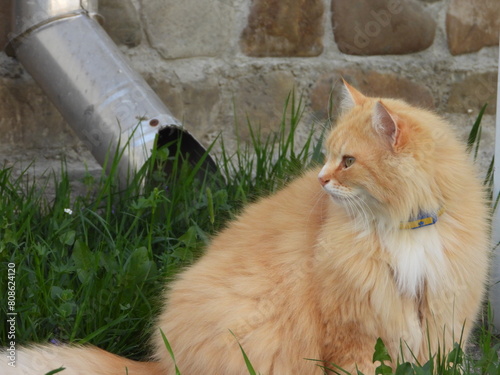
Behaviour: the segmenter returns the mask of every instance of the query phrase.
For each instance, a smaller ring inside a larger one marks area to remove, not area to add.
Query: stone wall
[[[483,152],[483,166],[492,153],[500,23],[500,0],[158,0],[100,0],[99,11],[105,19],[104,27],[137,71],[141,73],[170,109],[203,144],[208,145],[221,131],[227,141],[248,138],[247,117],[266,134],[278,128],[286,97],[292,88],[303,97],[306,108],[301,131],[305,131],[314,123],[324,124],[329,115],[328,103],[331,92],[335,108],[341,76],[363,91],[375,95],[400,97],[418,105],[433,109],[447,116],[465,135],[482,105],[488,101]],[[8,165],[36,158],[34,174],[59,163],[61,155],[65,156],[77,179],[84,166],[97,173],[99,168],[44,94],[16,61],[0,52],[0,163]],[[6,44],[8,29],[8,0],[0,0],[0,44]]]

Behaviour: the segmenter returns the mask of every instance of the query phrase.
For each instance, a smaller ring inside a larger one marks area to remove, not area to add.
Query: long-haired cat
[[[239,343],[257,371],[265,375],[322,374],[321,365],[373,373],[373,349],[377,338],[382,338],[393,358],[424,362],[439,349],[449,351],[455,342],[466,342],[481,305],[488,272],[489,240],[488,210],[481,183],[463,145],[458,141],[449,124],[426,110],[415,108],[399,100],[369,98],[345,83],[343,111],[326,142],[327,157],[323,167],[306,173],[277,193],[251,205],[214,239],[203,257],[179,276],[166,293],[164,311],[160,316],[152,339],[155,349],[154,359],[147,363],[129,361],[96,348],[82,347],[38,347],[18,350],[17,369],[10,369],[4,362],[0,369],[2,374],[41,374],[61,366],[67,369],[61,374],[148,374],[175,375],[175,366],[161,336],[162,331],[170,343],[180,372],[184,375],[216,374],[221,375],[248,374]]]

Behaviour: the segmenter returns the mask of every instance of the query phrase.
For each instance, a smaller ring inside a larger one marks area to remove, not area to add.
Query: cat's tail
[[[44,375],[48,373],[55,373],[63,375],[168,375],[160,369],[159,363],[155,362],[139,362],[130,360],[110,353],[95,347],[84,346],[80,347],[72,346],[68,347],[62,346],[35,346],[27,348],[22,348],[0,352],[0,374],[5,375]],[[65,368],[59,372],[56,370]]]

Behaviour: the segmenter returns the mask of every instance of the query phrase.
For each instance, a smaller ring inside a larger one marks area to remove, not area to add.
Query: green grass
[[[200,179],[200,165],[189,165],[178,151],[170,154],[166,148],[154,151],[151,159],[125,189],[117,185],[115,157],[109,174],[96,179],[89,175],[83,179],[88,188],[85,196],[73,197],[68,176],[64,168],[59,176],[53,176],[56,188],[54,200],[47,200],[44,187],[33,181],[27,184],[26,173],[15,179],[10,168],[0,170],[0,290],[7,290],[7,264],[15,263],[16,303],[16,345],[53,340],[68,342],[91,343],[109,351],[132,358],[140,358],[146,354],[144,347],[161,304],[161,294],[165,284],[180,270],[200,256],[210,236],[214,234],[246,204],[281,187],[305,168],[322,161],[321,142],[315,141],[312,130],[304,145],[296,143],[295,131],[303,111],[302,102],[291,94],[286,102],[280,131],[264,139],[256,132],[250,132],[252,141],[240,145],[233,155],[223,148],[219,162],[220,174],[210,174]],[[483,354],[480,359],[466,361],[460,348],[420,367],[403,362],[398,368],[397,374],[431,374],[436,367],[442,374],[451,374],[460,369],[480,374],[498,373],[500,368],[495,337],[486,325],[478,329],[478,342]],[[471,133],[471,149],[476,153],[481,118]],[[0,293],[0,309],[3,317],[8,311],[7,293]],[[0,343],[3,347],[8,341],[8,327],[3,323],[0,327]],[[242,348],[249,374],[253,369]],[[172,173],[165,174],[163,166],[168,163]],[[387,368],[382,366],[379,373],[387,373]]]

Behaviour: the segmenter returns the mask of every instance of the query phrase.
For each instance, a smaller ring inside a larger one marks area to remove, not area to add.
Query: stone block
[[[3,50],[8,42],[9,38],[9,34],[11,30],[11,5],[12,1],[8,0],[0,0],[0,50]]]
[[[138,12],[130,0],[99,0],[99,12],[104,19],[104,28],[114,41],[118,44],[123,44],[132,47],[139,45],[142,38],[142,33],[140,19]]]
[[[52,202],[56,196],[57,182],[54,177],[58,180],[67,173],[71,188],[71,201],[73,202],[76,197],[91,194],[90,188],[84,181],[85,177],[91,176],[96,182],[103,172],[101,168],[87,149],[82,146],[67,145],[63,144],[52,145],[42,148],[31,148],[20,145],[15,146],[2,144],[0,148],[0,168],[10,168],[12,179],[18,179],[19,178],[29,186],[34,183],[40,190],[47,201]]]
[[[455,55],[473,52],[477,51],[486,46],[498,46],[499,42],[500,18],[500,0],[452,0],[449,4],[446,16],[446,27],[449,49],[451,54]]]
[[[257,75],[248,75],[237,78],[233,96],[234,109],[236,117],[236,134],[239,139],[243,141],[250,141],[251,137],[250,133],[249,124],[254,132],[264,137],[279,131],[287,96],[294,90],[295,80],[291,73],[282,71],[275,71]]]
[[[56,109],[38,86],[30,79],[13,79],[0,77],[0,132],[2,136],[2,143],[9,145],[22,145],[28,148],[56,147],[54,145],[64,145],[68,146],[78,143],[78,139]]]
[[[424,11],[423,6],[414,0],[332,0],[332,21],[335,40],[341,52],[354,55],[375,55],[398,54],[408,54],[424,50],[432,44],[435,36],[436,24],[431,15]]]
[[[455,82],[452,86],[450,91],[450,95],[448,99],[446,110],[453,113],[466,113],[479,111],[482,106],[487,103],[486,114],[496,114],[497,104],[497,80],[498,76],[497,72],[487,72],[485,73],[471,74],[463,79]]]
[[[324,75],[319,78],[315,84],[311,92],[311,108],[316,118],[321,119],[331,118],[335,119],[339,111],[339,105],[341,98],[341,77],[368,96],[378,97],[395,98],[402,99],[413,105],[429,109],[434,109],[434,99],[429,89],[423,85],[409,80],[401,76],[387,73],[381,73],[374,71],[366,71],[349,69],[335,71]]]
[[[224,52],[230,44],[233,27],[234,10],[232,6],[220,0],[185,0],[181,1],[175,0],[165,0],[159,1],[141,0],[141,7],[144,25],[151,46],[157,50],[164,58],[173,59],[205,56],[210,57],[217,56]]]
[[[317,56],[321,54],[323,50],[322,39],[324,30],[323,23],[324,6],[322,0],[252,0],[252,4],[247,25],[242,34],[240,43],[243,53],[249,56],[260,57],[300,57]]]
[[[216,127],[217,123],[216,119],[220,111],[220,91],[218,81],[212,77],[206,77],[195,81],[181,82],[177,79],[173,79],[169,81],[150,76],[146,79],[153,89],[162,100],[175,117],[181,121],[185,129],[200,141],[206,145],[211,142],[209,134],[219,131]]]

